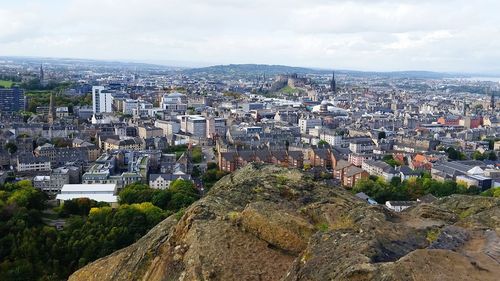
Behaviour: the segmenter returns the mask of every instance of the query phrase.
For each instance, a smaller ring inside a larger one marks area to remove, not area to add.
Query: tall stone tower
[[[490,89],[491,93],[490,104],[490,108],[493,115],[495,112],[495,105],[496,107],[495,100],[495,91]]]
[[[52,92],[50,95],[49,111],[48,114],[48,121],[51,125],[56,119],[56,111],[53,96]]]
[[[43,66],[44,65],[40,64],[39,77],[40,84],[43,85],[44,83],[44,78],[45,80],[44,73]]]
[[[332,76],[332,78],[330,87],[332,92],[333,92],[335,95],[337,91],[336,90],[336,83],[335,78],[335,74],[333,71]]]

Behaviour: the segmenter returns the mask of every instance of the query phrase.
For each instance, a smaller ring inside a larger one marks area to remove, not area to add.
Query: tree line
[[[155,190],[144,184],[133,184],[126,187],[119,193],[120,206],[112,209],[108,204],[83,198],[66,201],[60,206],[53,209],[48,208],[46,195],[33,187],[30,181],[21,181],[0,186],[0,280],[64,280],[77,269],[97,259],[135,242],[157,224],[168,216],[180,211],[198,199],[198,193],[191,181],[175,180],[169,190]],[[59,231],[49,222],[60,219],[65,221],[63,230]]]
[[[431,194],[438,197],[448,196],[454,194],[480,194],[480,189],[475,186],[468,187],[465,185],[449,180],[441,181],[432,179],[430,173],[423,173],[422,177],[413,177],[409,179],[401,181],[401,177],[394,177],[389,183],[380,177],[375,177],[371,176],[366,179],[362,179],[357,182],[353,188],[354,193],[363,192],[374,199],[379,203],[383,204],[387,201],[413,201],[427,194]]]

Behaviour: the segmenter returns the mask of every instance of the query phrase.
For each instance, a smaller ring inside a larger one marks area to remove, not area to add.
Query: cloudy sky
[[[417,70],[491,72],[500,73],[500,1],[494,0],[243,0],[0,0],[0,55],[62,57],[155,62],[159,63],[196,64],[260,63],[342,69],[373,70]]]

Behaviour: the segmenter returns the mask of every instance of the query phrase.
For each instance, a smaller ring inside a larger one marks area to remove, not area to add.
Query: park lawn
[[[286,86],[279,91],[281,92],[288,95],[292,95],[298,93],[302,92],[301,91],[301,90],[297,88],[293,88],[287,85],[288,86]]]
[[[2,86],[6,88],[10,88],[11,87],[13,83],[12,81],[4,80],[0,80],[0,86]]]

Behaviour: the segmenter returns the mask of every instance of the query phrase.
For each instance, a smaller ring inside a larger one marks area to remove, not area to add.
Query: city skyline
[[[500,25],[493,12],[499,4],[489,0],[483,0],[472,3],[457,0],[441,1],[343,1],[265,1],[240,2],[230,1],[156,1],[52,1],[48,3],[24,0],[4,4],[0,10],[0,24],[5,27],[0,33],[0,53],[5,56],[67,57],[75,58],[141,62],[191,67],[235,63],[275,64],[332,69],[351,69],[368,71],[426,70],[430,71],[500,73],[500,47]]]

